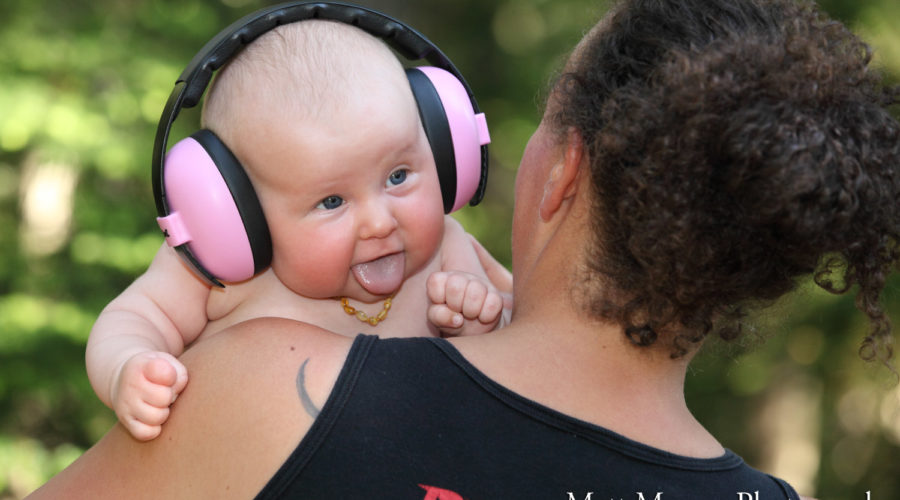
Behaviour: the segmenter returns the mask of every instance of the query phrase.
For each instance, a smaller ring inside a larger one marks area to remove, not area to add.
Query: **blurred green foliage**
[[[80,454],[111,426],[115,417],[93,396],[83,368],[83,348],[92,322],[102,307],[144,269],[160,244],[149,182],[150,153],[156,122],[176,76],[207,39],[241,15],[273,2],[247,0],[4,0],[0,6],[0,283],[0,499],[22,497]],[[789,479],[805,493],[830,498],[900,498],[896,464],[900,463],[900,392],[888,370],[861,362],[855,352],[866,326],[849,297],[833,297],[806,287],[760,318],[757,332],[736,345],[710,343],[694,364],[686,392],[692,409],[720,440],[756,466]],[[416,27],[444,50],[466,75],[492,127],[492,169],[486,202],[458,213],[459,220],[503,261],[508,263],[513,178],[523,146],[538,122],[543,92],[568,51],[608,6],[603,0],[424,0],[417,2],[376,0],[356,2],[390,13]],[[900,5],[893,0],[821,0],[825,9],[857,30],[876,47],[876,62],[892,82],[900,79]],[[900,323],[900,283],[895,276],[884,297],[896,325]],[[175,125],[181,135],[196,126],[196,117],[186,112]]]

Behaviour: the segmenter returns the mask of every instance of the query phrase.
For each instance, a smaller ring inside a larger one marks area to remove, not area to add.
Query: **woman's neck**
[[[672,359],[662,346],[638,347],[628,341],[620,327],[590,319],[584,311],[575,311],[572,301],[549,299],[539,306],[518,308],[511,324],[502,330],[477,338],[475,342],[457,344],[464,355],[488,376],[517,393],[568,415],[606,428],[642,443],[682,455],[708,458],[720,455],[725,451],[691,414],[684,399],[684,381],[689,359]]]

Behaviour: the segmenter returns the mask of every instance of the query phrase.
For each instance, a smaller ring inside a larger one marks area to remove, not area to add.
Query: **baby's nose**
[[[372,202],[363,207],[362,222],[360,229],[360,237],[364,239],[373,238],[382,238],[387,236],[395,230],[398,224],[391,208],[388,204],[377,202]]]

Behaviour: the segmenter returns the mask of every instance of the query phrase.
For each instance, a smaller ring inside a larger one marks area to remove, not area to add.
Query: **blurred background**
[[[240,16],[274,2],[243,0],[1,0],[0,5],[0,399],[0,500],[21,498],[78,456],[114,423],[114,416],[92,393],[84,371],[83,351],[90,327],[99,310],[145,268],[161,243],[150,186],[150,154],[156,123],[176,77],[205,41]],[[743,455],[751,465],[788,479],[802,493],[838,499],[900,499],[900,388],[887,368],[862,362],[856,352],[866,326],[851,297],[833,297],[807,285],[759,317],[753,334],[736,344],[709,343],[693,366],[688,382],[688,403],[702,422],[728,447]],[[484,203],[456,215],[501,261],[508,264],[512,184],[523,146],[539,120],[539,106],[548,83],[570,49],[608,6],[603,0],[371,0],[357,3],[384,11],[412,25],[441,47],[467,77],[492,128],[492,161],[488,194]],[[875,62],[892,82],[900,80],[900,4],[894,0],[822,0],[822,8],[852,26],[876,47]],[[900,282],[895,275],[883,297],[896,325],[900,325]],[[196,115],[185,113],[175,125],[180,136],[197,127]]]

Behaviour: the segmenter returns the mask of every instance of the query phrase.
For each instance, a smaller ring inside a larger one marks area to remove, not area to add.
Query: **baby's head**
[[[345,296],[369,302],[395,293],[405,278],[421,269],[437,251],[443,230],[443,209],[436,169],[410,87],[399,61],[383,42],[355,27],[331,21],[309,20],[278,27],[253,42],[219,73],[210,90],[203,111],[203,123],[226,143],[246,170],[259,197],[272,236],[273,250],[272,267],[279,279],[298,294],[314,298]]]
[[[235,150],[241,136],[251,127],[247,120],[260,115],[266,122],[278,116],[298,122],[321,124],[343,110],[370,99],[372,95],[366,87],[376,82],[399,89],[407,85],[400,63],[385,44],[360,29],[339,22],[322,20],[308,20],[278,27],[260,36],[237,55],[218,73],[207,95],[202,118],[204,127],[212,130]]]

